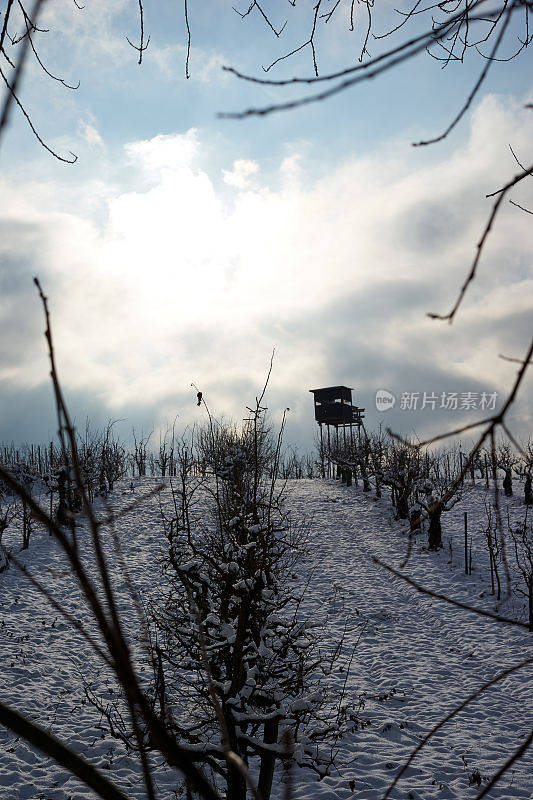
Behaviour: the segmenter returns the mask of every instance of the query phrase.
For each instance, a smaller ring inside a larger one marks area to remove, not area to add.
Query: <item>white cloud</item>
[[[80,9],[73,3],[45,3],[39,24],[51,30],[52,37],[50,44],[51,51],[57,47],[57,38],[63,39],[67,44],[70,54],[84,60],[89,52],[93,58],[112,59],[116,64],[130,49],[125,39],[124,31],[115,30],[115,24],[122,13],[133,29],[138,28],[138,10],[130,10],[131,4],[126,0],[94,0]]]
[[[95,147],[93,146],[102,147],[103,145],[103,141],[101,136],[97,129],[93,124],[85,122],[81,122],[79,126],[80,134],[82,137],[90,147]]]
[[[196,42],[189,53],[189,76],[201,84],[213,86],[228,83],[228,77],[221,67],[228,61],[220,52],[203,49]],[[169,78],[184,77],[187,54],[187,44],[158,45],[151,41],[149,56],[157,65],[163,76]]]
[[[256,161],[249,159],[236,159],[233,164],[233,170],[229,171],[223,170],[223,181],[229,185],[239,189],[243,189],[250,185],[250,177],[259,174],[259,166]]]
[[[193,165],[200,151],[200,143],[196,129],[191,129],[183,135],[158,135],[150,139],[125,144],[125,150],[132,165],[143,170],[143,173],[156,180],[181,169],[189,170]]]
[[[138,175],[134,191],[112,185],[99,189],[109,208],[106,223],[90,222],[44,185],[3,185],[8,224],[24,223],[30,231],[23,240],[23,255],[39,272],[50,292],[62,375],[68,388],[97,391],[104,402],[116,410],[134,402],[150,402],[168,411],[172,396],[186,390],[192,379],[215,393],[215,409],[240,414],[236,387],[260,381],[272,346],[279,345],[273,388],[290,403],[291,393],[323,380],[364,382],[364,375],[347,375],[345,369],[365,370],[362,353],[371,353],[378,374],[380,359],[423,369],[451,370],[473,380],[488,376],[502,388],[508,380],[509,367],[497,359],[502,330],[512,325],[515,314],[527,312],[531,283],[531,238],[529,217],[508,206],[503,209],[480,265],[480,274],[453,329],[427,321],[426,310],[447,311],[466,273],[489,208],[483,195],[515,171],[511,156],[506,160],[508,140],[525,153],[531,137],[531,119],[518,107],[488,97],[473,115],[471,139],[445,160],[417,167],[416,156],[392,148],[369,157],[346,160],[337,170],[313,182],[306,174],[306,162],[294,153],[280,165],[280,188],[274,190],[260,173],[258,162],[240,158],[222,175],[235,190],[230,203],[203,166],[202,140],[198,130],[127,144],[123,167]],[[8,368],[13,383],[42,380],[47,368],[28,338],[19,342],[12,315],[0,326],[21,357]],[[3,255],[12,258],[20,249],[16,234],[2,238]],[[357,304],[357,298],[374,297],[372,314]],[[522,202],[531,201],[531,189],[523,188]]]

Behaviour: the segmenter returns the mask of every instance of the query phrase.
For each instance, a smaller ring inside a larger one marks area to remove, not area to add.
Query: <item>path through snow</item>
[[[326,620],[323,648],[333,648],[346,627],[345,663],[360,636],[346,684],[347,698],[366,700],[359,718],[369,724],[351,732],[338,754],[339,771],[319,782],[310,774],[297,775],[296,800],[315,798],[378,800],[417,741],[440,719],[481,684],[531,654],[532,633],[491,622],[423,596],[376,565],[373,554],[397,567],[406,552],[405,528],[394,520],[388,500],[375,501],[355,487],[347,488],[334,481],[289,481],[294,512],[312,517],[311,552],[303,568],[314,573],[303,609],[311,618]],[[90,758],[136,799],[144,796],[137,766],[111,737],[101,731],[98,714],[84,699],[82,675],[112,697],[113,683],[79,634],[66,625],[14,567],[0,576],[0,698],[32,716]],[[530,731],[533,716],[532,669],[514,674],[486,693],[443,729],[419,755],[392,797],[419,800],[474,798],[480,789],[469,783],[469,776],[490,777]],[[453,565],[446,550],[436,554],[423,550],[424,536],[418,538],[407,572],[428,587],[493,610],[495,601],[488,594],[488,561],[476,539],[485,492],[479,487],[444,518],[444,542],[453,541]],[[8,731],[0,729],[0,800],[80,800],[94,795]],[[164,546],[157,499],[153,499],[117,526],[128,567],[138,587],[148,595],[158,576],[155,558]],[[87,621],[82,600],[57,548],[46,534],[39,533],[21,558],[79,620]],[[487,796],[501,800],[531,800],[533,756],[530,750]],[[474,575],[465,577],[461,561],[462,511],[468,507],[475,546]],[[115,557],[113,573],[127,629],[133,637],[139,626]],[[173,800],[177,774],[159,765],[155,770],[162,800]],[[121,507],[132,499],[125,489],[114,494],[111,505]],[[511,599],[500,610],[509,615],[523,614],[522,606]],[[519,498],[512,498],[509,508],[518,519],[523,509]],[[149,478],[136,491],[153,486]],[[347,676],[342,673],[335,678],[342,684]],[[171,502],[166,490],[162,502]]]

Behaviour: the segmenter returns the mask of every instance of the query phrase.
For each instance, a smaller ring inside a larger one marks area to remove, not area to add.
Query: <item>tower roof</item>
[[[308,391],[312,393],[325,392],[332,392],[336,390],[345,390],[351,392],[353,389],[353,387],[339,386],[334,386],[330,387],[326,387],[319,389],[311,389]]]

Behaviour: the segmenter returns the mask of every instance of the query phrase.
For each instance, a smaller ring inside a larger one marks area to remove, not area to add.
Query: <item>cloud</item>
[[[116,416],[141,406],[155,423],[179,413],[184,424],[194,418],[196,406],[186,401],[192,380],[204,391],[214,412],[239,416],[263,380],[273,345],[277,350],[270,395],[280,408],[290,405],[293,429],[309,439],[313,423],[308,387],[341,383],[358,387],[357,401],[368,407],[370,423],[380,418],[371,410],[375,391],[504,391],[514,372],[497,354],[520,356],[527,343],[532,291],[530,222],[528,216],[507,205],[502,211],[481,262],[479,275],[453,327],[429,321],[426,311],[448,311],[466,274],[490,207],[484,196],[514,172],[513,158],[506,159],[508,141],[526,152],[532,124],[519,105],[488,96],[473,114],[470,139],[445,158],[422,163],[393,144],[369,156],[345,159],[333,172],[316,177],[304,155],[292,151],[274,172],[266,173],[258,162],[242,158],[213,169],[198,129],[126,144],[112,180],[98,186],[99,213],[89,213],[90,204],[72,205],[72,188],[63,195],[50,184],[22,181],[0,185],[8,212],[1,218],[2,289],[0,320],[4,376],[13,388],[40,386],[46,377],[41,312],[30,278],[39,273],[51,302],[61,375],[67,390]],[[442,426],[442,415],[428,413],[394,418],[422,433]],[[532,424],[525,399],[516,413],[522,427]],[[94,194],[94,181],[79,184],[79,198]],[[520,201],[531,203],[531,189],[523,188]]]
[[[126,144],[124,149],[132,165],[140,169],[149,177],[155,180],[166,177],[170,174],[176,177],[179,170],[188,170],[192,168],[201,148],[197,129],[190,129],[187,133],[180,135],[157,135],[151,139],[133,142]]]
[[[205,86],[222,85],[228,82],[228,75],[222,68],[228,59],[219,52],[199,47],[196,42],[189,53],[189,74],[197,82]],[[177,44],[159,45],[151,41],[149,57],[154,61],[163,76],[168,79],[174,79],[185,75],[185,67],[187,55],[187,44]]]
[[[97,129],[93,124],[85,122],[81,122],[79,126],[80,133],[82,137],[89,146],[92,147],[96,146],[101,147],[103,146],[103,141],[101,136]]]
[[[250,185],[250,177],[259,174],[259,166],[256,161],[249,159],[236,159],[233,164],[233,170],[229,171],[223,170],[223,179],[225,183],[238,189],[243,189]]]
[[[58,40],[62,40],[67,46],[69,54],[82,61],[90,51],[92,58],[98,57],[112,60],[116,64],[128,53],[130,49],[125,39],[124,30],[119,30],[123,21],[127,21],[134,32],[130,37],[133,41],[138,32],[138,15],[125,13],[129,10],[128,0],[95,0],[88,6],[80,9],[74,4],[44,4],[40,23],[52,32],[53,40],[48,44],[44,40],[44,46],[49,48],[51,54],[58,47]]]

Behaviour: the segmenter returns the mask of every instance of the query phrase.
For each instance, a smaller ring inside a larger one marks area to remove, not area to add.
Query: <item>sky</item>
[[[63,163],[41,147],[16,107],[0,144],[0,441],[47,441],[54,435],[55,422],[40,302],[32,280],[37,274],[49,299],[60,377],[71,412],[80,426],[88,415],[96,424],[119,418],[122,432],[164,430],[177,418],[181,427],[205,420],[192,384],[201,389],[213,415],[240,420],[264,383],[273,349],[274,364],[266,401],[274,422],[289,407],[286,441],[309,451],[315,432],[311,389],[338,384],[354,388],[354,402],[364,407],[368,428],[384,424],[408,436],[423,437],[479,419],[486,403],[500,408],[518,367],[499,356],[524,357],[531,335],[533,295],[531,216],[506,202],[486,246],[476,278],[452,326],[428,318],[427,312],[448,312],[469,269],[492,202],[485,197],[517,172],[512,150],[523,163],[531,160],[533,82],[528,51],[508,62],[495,64],[467,115],[442,143],[414,149],[411,142],[440,134],[458,112],[485,62],[474,52],[447,67],[424,53],[390,72],[322,102],[266,116],[236,120],[219,115],[301,96],[306,87],[261,86],[242,81],[222,69],[225,64],[259,77],[274,59],[307,41],[312,20],[312,3],[264,2],[263,7],[275,27],[288,23],[278,38],[255,7],[243,20],[228,1],[189,5],[190,79],[185,77],[187,35],[182,5],[165,0],[144,1],[144,32],[151,37],[141,63],[127,40],[139,41],[138,3],[127,0],[88,0],[81,11],[72,2],[47,2],[39,24],[50,32],[34,35],[39,55],[51,73],[80,88],[72,90],[44,74],[31,53],[19,96],[42,140],[62,158],[77,154],[76,164]],[[366,6],[356,5],[355,32],[349,32],[350,3],[342,0],[329,22],[318,21],[315,48],[320,74],[356,63],[366,29]],[[511,429],[525,441],[532,431],[532,376],[528,376],[510,417]],[[312,53],[309,45],[267,72],[273,78],[313,75]],[[377,35],[399,23],[395,6],[385,1],[373,14]],[[511,196],[515,202],[533,209],[533,183],[523,182]],[[521,31],[515,24],[506,35],[501,56],[513,54]],[[401,39],[370,39],[368,47],[373,57]],[[376,407],[376,392],[393,394],[394,408]],[[423,21],[416,20],[408,35],[422,30]]]

